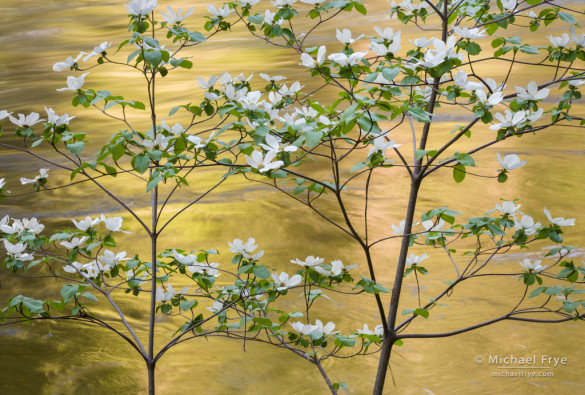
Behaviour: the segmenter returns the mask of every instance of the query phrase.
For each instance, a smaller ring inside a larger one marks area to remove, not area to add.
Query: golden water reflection
[[[438,394],[477,392],[482,394],[525,393],[562,394],[585,391],[585,378],[579,374],[585,362],[578,344],[582,328],[577,322],[554,326],[505,322],[453,338],[410,341],[397,350],[391,366],[398,394],[420,394],[429,391]],[[6,0],[0,6],[0,108],[19,112],[42,111],[42,105],[50,103],[57,113],[69,112],[98,143],[120,126],[88,110],[71,109],[68,95],[53,91],[64,85],[66,73],[52,73],[51,64],[108,39],[116,44],[124,39],[125,13],[120,3],[85,0],[74,1]],[[254,237],[266,252],[265,263],[291,272],[288,260],[313,255],[360,264],[360,273],[365,274],[365,262],[349,238],[330,226],[324,225],[315,214],[269,189],[232,178],[216,193],[181,217],[187,227],[178,222],[170,226],[160,241],[162,248],[216,248],[225,253],[218,260],[228,266],[227,240]],[[143,363],[136,353],[112,334],[79,324],[60,322],[0,328],[0,392],[7,394],[42,393],[138,393],[146,390]],[[575,130],[550,130],[540,135],[507,142],[474,156],[483,174],[495,174],[495,152],[518,153],[530,164],[516,171],[506,185],[469,176],[462,185],[453,185],[450,172],[440,173],[422,189],[420,211],[446,205],[472,216],[481,215],[500,198],[522,198],[522,209],[543,221],[542,206],[546,206],[555,216],[580,217],[583,211],[585,177],[582,171],[585,138]],[[162,394],[191,393],[224,394],[242,392],[313,394],[327,392],[317,371],[302,359],[263,345],[248,343],[244,352],[240,343],[213,338],[191,342],[171,350],[157,365],[158,391]],[[297,66],[298,58],[240,35],[236,46],[231,45],[226,36],[195,55],[195,70],[172,74],[160,89],[163,114],[179,102],[195,101],[201,95],[193,75],[207,77],[222,71],[251,73],[261,60],[265,62],[263,72],[286,75],[290,81],[306,78],[306,71]],[[449,331],[505,313],[518,296],[518,281],[512,277],[503,282],[463,284],[428,320],[411,325],[412,332]],[[46,219],[51,226],[69,226],[68,218],[116,212],[117,208],[96,189],[84,184],[76,189],[46,193],[39,206],[35,196],[3,202],[2,211],[15,216],[35,215]],[[392,207],[404,207],[407,178],[394,169],[378,174],[370,207],[373,236],[387,235],[404,214]],[[491,366],[475,364],[475,357],[495,354],[566,356],[569,365],[554,370],[555,377],[543,379],[493,378]],[[367,296],[355,299],[336,297],[334,302],[325,301],[317,308],[322,321],[335,321],[338,328],[352,329],[376,322],[376,309]],[[375,357],[328,361],[325,365],[334,381],[348,381],[351,393],[371,393],[377,361]],[[130,74],[107,65],[107,71],[91,73],[91,85],[124,94],[128,99],[145,100],[144,94],[132,88],[138,80]],[[437,258],[428,265],[432,273],[422,286],[423,298],[433,298],[445,281],[454,279],[454,268],[446,259]],[[397,243],[390,241],[372,250],[381,267],[379,280],[390,286],[397,255]],[[1,152],[0,158],[2,178],[24,168],[25,177],[37,172],[38,165],[27,157]],[[144,335],[143,302],[127,297],[120,302],[131,323]],[[141,184],[124,183],[121,192],[138,212],[146,211]],[[140,252],[144,235],[128,215],[121,214],[133,233],[125,238],[128,253]],[[0,278],[1,300],[26,286],[21,280]],[[38,281],[26,284],[28,295],[58,295],[49,284]],[[353,14],[344,16],[342,24],[356,31],[370,33],[370,27]],[[581,243],[585,221],[580,220],[567,238],[568,245]],[[161,343],[177,326],[162,317],[157,326]],[[404,308],[416,300],[416,287],[407,279]],[[459,120],[447,120],[438,129],[437,140],[444,138]],[[496,264],[500,270],[510,269],[523,254]],[[376,24],[388,26],[387,12],[373,12]],[[351,191],[354,214],[358,212],[362,191]],[[171,214],[190,197],[183,194],[169,209]],[[211,184],[213,177],[203,174],[198,187]],[[325,25],[324,37],[333,37],[335,25]],[[409,145],[409,134],[396,134],[397,141]],[[527,71],[513,83],[520,84],[531,77]],[[54,183],[66,182],[67,176],[54,174]],[[188,1],[168,3],[188,9]],[[204,4],[197,4],[195,15],[203,14]],[[147,127],[147,122],[134,118],[138,124]],[[465,142],[457,150],[465,150]]]

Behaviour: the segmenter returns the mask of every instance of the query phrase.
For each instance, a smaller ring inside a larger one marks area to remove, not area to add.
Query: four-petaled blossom
[[[250,254],[258,247],[255,243],[255,238],[249,238],[245,244],[241,239],[235,239],[231,242],[228,242],[229,248],[231,252],[237,254],[241,254],[244,258],[249,259],[256,260],[263,256],[264,252],[265,251],[261,250],[257,253],[253,255]]]
[[[194,264],[197,258],[196,256],[192,255],[183,255],[179,253],[174,249],[173,248],[172,252],[174,259],[180,263],[187,266],[192,265]]]
[[[155,297],[156,301],[162,302],[166,302],[170,301],[173,297],[179,294],[186,294],[188,291],[188,286],[183,288],[178,292],[176,292],[169,282],[167,285],[168,291],[164,292],[161,287],[157,287]]]
[[[111,232],[113,232],[132,233],[130,232],[121,230],[123,219],[122,217],[114,217],[108,218],[103,215],[105,214],[101,214],[101,220],[104,224],[107,230]]]
[[[502,6],[502,7],[504,10],[505,11],[510,11],[514,10],[517,6],[517,0],[501,0]]]
[[[566,33],[564,33],[559,37],[555,37],[551,35],[547,36],[552,45],[559,48],[563,48],[567,46],[572,41],[570,36]]]
[[[575,30],[573,26],[572,25],[569,29],[572,41],[578,46],[581,47],[585,47],[585,33],[578,35]]]
[[[476,90],[475,93],[478,99],[483,105],[491,107],[497,105],[503,101],[503,93],[501,92],[496,92],[487,97],[487,94],[482,90]]]
[[[538,272],[540,272],[545,269],[548,265],[542,266],[540,264],[541,260],[534,260],[534,262],[527,258],[526,258],[519,262],[519,264],[523,267],[531,271]]]
[[[505,115],[498,113],[495,114],[495,118],[501,122],[488,127],[492,130],[497,130],[506,128],[511,127],[515,127],[522,123],[526,121],[526,112],[522,110],[514,113],[508,110],[505,110]]]
[[[291,323],[291,325],[295,331],[302,335],[310,336],[316,334],[316,333],[321,331],[321,327],[320,329],[317,325],[304,324],[300,322],[293,322],[295,323]]]
[[[399,224],[400,225],[391,224],[391,225],[393,229],[393,234],[404,234],[405,228],[405,220],[401,220]]]
[[[47,123],[51,123],[55,126],[68,125],[71,120],[72,119],[76,117],[74,116],[70,116],[67,114],[65,114],[61,116],[56,115],[56,114],[52,108],[49,108],[45,107],[45,109],[47,113],[48,118]]]
[[[267,151],[274,151],[278,153],[283,151],[288,152],[293,152],[297,150],[297,147],[293,145],[286,145],[282,144],[282,140],[279,137],[269,134],[265,137],[266,144],[260,143],[260,146]]]
[[[385,56],[389,54],[393,54],[398,52],[401,48],[401,42],[400,37],[396,38],[391,44],[387,45],[387,46],[382,43],[370,42],[370,49],[378,55],[381,56]]]
[[[517,154],[506,155],[502,161],[502,159],[499,153],[497,153],[497,158],[500,165],[505,170],[510,171],[523,166],[526,164],[526,161],[521,161]]]
[[[300,284],[302,280],[302,276],[296,274],[289,278],[289,273],[283,272],[279,274],[275,273],[271,274],[272,278],[277,286],[277,291],[282,291]]]
[[[38,123],[45,120],[44,119],[40,119],[40,115],[35,112],[33,112],[26,116],[23,114],[18,114],[18,119],[15,118],[10,115],[8,115],[10,121],[14,124],[21,128],[24,128],[31,127],[37,123]]]
[[[80,53],[76,58],[70,57],[72,56],[67,57],[65,61],[63,62],[58,62],[53,65],[53,71],[58,72],[62,71],[66,69],[69,69],[75,65],[83,55],[83,53]]]
[[[196,263],[193,265],[187,266],[187,269],[192,273],[199,273],[205,276],[218,277],[221,273],[216,268],[220,265],[217,263]]]
[[[111,42],[103,41],[99,46],[95,46],[91,53],[90,53],[82,60],[86,62],[90,59],[95,56],[100,55],[108,49],[112,44]]]
[[[300,65],[311,68],[315,68],[321,66],[325,60],[326,48],[325,46],[320,46],[318,50],[317,57],[315,61],[309,54],[305,53],[301,54],[301,61]]]
[[[225,307],[223,302],[219,301],[216,300],[211,307],[207,307],[205,308],[215,314],[220,313],[224,308]]]
[[[91,217],[87,216],[86,218],[80,221],[79,222],[74,219],[72,219],[72,221],[78,229],[82,231],[86,231],[90,228],[93,227],[101,222],[100,218],[98,218],[92,219]]]
[[[157,0],[130,0],[128,4],[124,4],[129,14],[138,17],[150,14],[158,5]]]
[[[220,78],[214,75],[209,78],[209,80],[205,80],[204,78],[198,77],[197,76],[197,81],[199,85],[202,89],[211,89],[217,81]]]
[[[67,87],[65,88],[61,88],[55,90],[59,91],[74,91],[74,92],[79,90],[83,87],[84,83],[85,76],[90,73],[85,73],[80,76],[81,77],[68,76],[67,79]]]
[[[126,258],[126,252],[124,251],[117,253],[117,254],[111,251],[107,250],[105,250],[103,255],[100,255],[98,258],[100,262],[106,266],[113,266],[117,265],[120,261],[130,260],[130,258]]]
[[[418,48],[424,48],[430,45],[434,42],[435,38],[431,38],[427,40],[426,37],[421,37],[414,40],[409,40],[409,42]]]
[[[522,100],[529,101],[537,101],[542,100],[548,96],[550,89],[544,88],[538,91],[538,87],[535,81],[533,81],[528,84],[527,89],[517,86],[515,87],[517,94],[517,98]]]
[[[270,150],[272,151],[268,151],[264,157],[260,151],[252,151],[251,156],[245,155],[247,163],[253,168],[257,169],[260,173],[264,173],[270,170],[278,169],[284,165],[284,161],[278,160],[273,162],[273,160],[276,156],[278,152]]]
[[[6,111],[8,110],[1,110],[0,113],[0,120],[2,120],[8,117],[13,113],[11,112]]]
[[[348,66],[352,66],[358,64],[367,54],[367,52],[356,52],[348,56],[342,53],[336,53],[329,55],[328,59],[338,64],[343,67]]]
[[[317,257],[311,256],[307,256],[305,260],[303,262],[299,259],[292,260],[289,262],[303,266],[308,267],[316,266],[324,261],[324,258]]]
[[[29,261],[33,259],[33,255],[28,253],[23,253],[26,249],[26,243],[17,243],[13,245],[5,239],[4,242],[5,251],[15,259],[21,261]]]
[[[320,338],[324,335],[327,336],[332,334],[339,333],[339,331],[334,331],[335,327],[335,323],[331,322],[328,322],[325,326],[318,318],[315,323],[315,326],[318,328],[314,331],[313,336],[316,338]]]
[[[415,253],[411,253],[406,259],[406,264],[409,265],[417,265],[424,260],[430,257],[431,256],[423,252],[423,254],[419,256],[414,254]]]
[[[72,249],[77,248],[84,244],[89,238],[88,236],[84,236],[80,238],[77,237],[73,237],[70,241],[62,241],[60,244],[66,248],[68,249]]]
[[[348,29],[344,29],[342,30],[336,29],[336,38],[342,43],[348,45],[350,45],[364,36],[364,34],[361,35],[355,38],[352,38],[352,34],[350,30]]]
[[[260,77],[267,81],[268,82],[272,83],[280,81],[286,79],[286,77],[278,75],[279,76],[270,76],[264,73],[259,73]]]
[[[48,178],[48,172],[50,169],[45,168],[41,168],[39,171],[40,174],[33,179],[21,178],[20,179],[22,185],[30,184],[31,183],[35,183],[39,180]]]
[[[531,235],[535,233],[537,229],[541,226],[541,222],[534,223],[534,221],[532,217],[527,215],[524,215],[519,222],[516,218],[514,218],[515,226],[516,230],[523,230],[526,235]]]
[[[486,36],[486,31],[485,29],[480,31],[480,29],[478,28],[469,28],[456,26],[452,28],[454,32],[463,38],[468,39],[475,39],[482,38]]]
[[[334,277],[339,275],[350,270],[359,267],[355,263],[354,265],[344,266],[341,260],[335,260],[331,262],[331,270],[328,270],[322,267],[315,267],[315,270],[321,274],[328,277]]]
[[[183,132],[184,130],[183,126],[179,123],[174,124],[171,128],[165,121],[164,118],[161,121],[161,127],[169,132],[175,136],[177,136]]]
[[[207,10],[213,15],[218,18],[224,18],[231,14],[235,10],[231,10],[228,5],[223,5],[225,6],[217,8],[212,4],[207,5]]]
[[[186,15],[182,15],[182,8],[178,8],[177,12],[174,12],[170,6],[167,7],[168,14],[161,13],[162,18],[168,23],[171,24],[179,24],[183,22],[183,20],[192,14],[194,10],[194,7],[189,8],[185,14]]]
[[[394,41],[396,39],[400,39],[401,33],[402,32],[398,31],[395,33],[391,27],[384,28],[383,30],[377,26],[374,26],[374,29],[377,33],[379,37],[390,42]]]
[[[422,233],[424,236],[428,235],[428,232],[436,232],[440,231],[443,227],[445,223],[446,222],[442,219],[438,219],[440,220],[437,222],[433,220],[428,220],[424,221],[421,223],[427,232]]]
[[[381,324],[377,325],[374,329],[373,331],[369,329],[368,325],[366,324],[365,323],[363,329],[357,329],[358,334],[367,335],[375,335],[381,337],[383,334],[383,325]]]
[[[573,226],[575,222],[575,218],[567,219],[563,217],[552,218],[552,217],[549,211],[545,208],[544,207],[544,212],[549,222],[558,226]]]
[[[371,148],[369,152],[368,156],[370,156],[375,153],[379,153],[383,155],[384,155],[385,151],[390,148],[396,148],[400,146],[402,144],[396,144],[396,141],[392,140],[388,140],[388,142],[386,136],[379,136],[373,139],[374,147]]]
[[[511,216],[515,216],[521,206],[520,204],[516,205],[513,201],[503,201],[501,205],[496,202],[495,205],[496,210],[500,211],[502,214],[506,214]]]

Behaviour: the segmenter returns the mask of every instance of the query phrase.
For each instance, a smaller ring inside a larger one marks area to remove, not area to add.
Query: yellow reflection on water
[[[420,394],[427,390],[437,394],[478,392],[483,394],[520,393],[560,394],[584,391],[585,379],[577,373],[583,369],[583,358],[577,344],[582,329],[577,322],[552,326],[506,322],[451,338],[405,342],[392,359],[391,369],[396,381],[395,393]],[[106,39],[116,46],[125,38],[125,11],[119,2],[10,0],[0,4],[0,108],[19,112],[42,111],[42,105],[50,105],[59,113],[69,112],[97,144],[121,126],[89,110],[70,108],[70,95],[53,91],[63,86],[68,72],[52,73],[52,64],[80,51],[87,51]],[[181,216],[160,239],[160,248],[218,248],[221,266],[229,266],[228,239],[254,237],[265,252],[264,263],[291,272],[290,259],[314,255],[360,265],[359,273],[366,275],[364,258],[349,237],[320,221],[316,214],[269,189],[237,179],[229,179],[217,192]],[[8,394],[33,393],[139,393],[145,390],[144,364],[133,349],[108,332],[74,323],[40,323],[32,326],[0,327],[0,392]],[[496,175],[496,152],[519,154],[529,165],[515,171],[506,185],[469,176],[461,185],[454,184],[449,170],[438,172],[422,190],[419,212],[446,205],[470,216],[480,216],[500,198],[521,198],[522,209],[543,221],[542,206],[546,206],[555,216],[579,217],[583,210],[585,177],[582,171],[584,139],[577,131],[552,129],[541,134],[508,141],[474,156],[481,175]],[[288,352],[253,343],[246,344],[211,338],[199,339],[172,349],[157,365],[157,387],[161,394],[190,393],[327,393],[316,368]],[[178,103],[196,102],[202,98],[194,77],[206,77],[225,71],[248,74],[259,71],[287,76],[290,81],[307,79],[306,70],[298,66],[298,55],[269,47],[236,30],[236,46],[229,33],[193,52],[194,70],[172,73],[159,84],[159,108],[164,115]],[[408,330],[417,333],[450,331],[503,314],[518,297],[518,280],[507,277],[505,281],[462,284],[428,320],[415,322]],[[3,203],[3,209],[15,216],[35,215],[47,219],[52,226],[70,226],[69,217],[117,213],[118,207],[86,182],[73,189],[46,193],[40,204],[33,196]],[[385,237],[403,217],[408,180],[404,172],[394,168],[376,174],[370,206],[371,237]],[[474,362],[477,356],[502,355],[551,355],[567,357],[568,365],[554,370],[555,376],[547,379],[492,378],[492,367]],[[376,322],[376,310],[370,297],[335,297],[333,302],[323,301],[316,311],[324,322],[333,321],[345,331]],[[371,393],[377,360],[377,356],[325,362],[333,380],[348,381],[351,393]],[[108,66],[91,72],[87,83],[134,100],[147,101],[145,92],[134,88],[140,78],[127,71]],[[430,299],[455,275],[452,263],[435,251],[428,267],[432,274],[422,284],[422,298]],[[389,22],[384,2],[372,4],[374,21],[364,25],[362,17],[347,13],[338,24],[358,33],[372,34],[372,25],[402,27],[395,21]],[[391,288],[399,243],[388,240],[371,251],[379,267],[379,280]],[[107,188],[117,188],[139,214],[149,215],[141,183],[106,179]],[[119,303],[144,340],[145,336],[144,298],[125,297]],[[31,176],[40,166],[25,156],[0,153],[2,177],[24,167]],[[121,213],[131,234],[123,239],[127,252],[144,254],[144,231],[126,214]],[[434,126],[428,147],[445,139],[456,125],[466,122],[459,114],[443,114],[442,122]],[[157,342],[162,346],[178,323],[162,317],[157,324]],[[38,281],[29,284],[28,295],[59,295],[48,284]],[[350,214],[359,216],[363,209],[363,190],[351,190]],[[0,282],[2,298],[25,286],[22,282],[1,277]],[[408,277],[402,309],[416,304],[416,285]],[[579,221],[566,238],[568,245],[581,243],[585,221]],[[167,219],[193,196],[183,192],[168,207]],[[508,261],[495,261],[494,270],[508,272],[523,255],[517,254]],[[523,85],[535,76],[522,68],[508,84]],[[492,70],[487,63],[478,69],[500,82],[506,70]],[[327,24],[318,40],[334,41],[336,24]],[[136,112],[130,118],[139,128],[149,129],[148,118]],[[409,130],[398,130],[395,139],[405,147],[411,144]],[[203,173],[195,190],[211,185],[217,175]],[[494,135],[485,127],[473,131],[489,140]],[[462,152],[473,146],[464,140],[454,149]],[[67,182],[67,175],[52,175],[55,184]],[[205,14],[205,4],[197,3],[195,16]],[[419,34],[404,32],[403,43]],[[168,3],[188,9],[189,1]],[[186,122],[178,112],[172,122]],[[113,311],[99,311],[109,318],[114,318]],[[340,215],[329,209],[333,219]]]

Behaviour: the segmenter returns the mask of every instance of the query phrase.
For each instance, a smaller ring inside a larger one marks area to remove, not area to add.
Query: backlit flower
[[[545,208],[544,207],[544,212],[546,216],[550,223],[560,226],[573,226],[575,222],[575,218],[567,219],[563,217],[553,218],[552,217],[549,211]]]
[[[302,278],[300,275],[296,274],[289,278],[289,273],[283,272],[279,274],[275,273],[272,273],[271,276],[277,286],[277,291],[282,291],[300,284],[302,280]]]
[[[85,76],[90,73],[85,73],[80,76],[81,77],[68,76],[67,79],[67,87],[65,88],[61,88],[55,90],[59,91],[74,91],[74,92],[79,90],[83,87],[84,83]]]
[[[510,171],[523,166],[526,164],[526,161],[521,161],[517,154],[506,155],[502,161],[502,159],[499,153],[497,153],[497,158],[500,165],[504,169]]]
[[[547,267],[547,265],[543,266],[540,265],[541,260],[537,260],[531,261],[531,260],[527,258],[520,261],[520,265],[526,269],[531,270],[529,271],[539,272],[543,270]]]
[[[183,20],[192,14],[194,10],[194,7],[192,7],[186,11],[185,15],[182,15],[182,8],[178,8],[177,12],[174,12],[170,6],[168,6],[167,9],[168,14],[161,13],[162,18],[168,23],[171,24],[179,24],[183,22]]]
[[[537,229],[541,226],[541,222],[534,223],[534,221],[532,217],[527,215],[524,215],[519,222],[516,218],[514,218],[515,226],[516,230],[523,230],[526,235],[531,235],[535,233]]]
[[[83,53],[80,53],[76,58],[70,57],[72,56],[67,57],[65,61],[63,62],[58,62],[53,65],[53,71],[58,72],[62,71],[66,69],[69,69],[75,65],[83,55]]]
[[[252,151],[251,156],[245,155],[246,160],[250,167],[257,169],[260,173],[264,173],[270,170],[278,169],[284,165],[284,161],[278,160],[273,162],[274,158],[276,157],[277,153],[276,151],[268,151],[264,157],[260,151]]]

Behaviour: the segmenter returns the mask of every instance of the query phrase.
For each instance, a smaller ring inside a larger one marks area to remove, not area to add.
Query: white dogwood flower
[[[53,71],[58,72],[62,71],[66,69],[69,69],[75,65],[84,54],[85,53],[81,53],[75,58],[74,58],[70,56],[66,58],[64,62],[58,62],[53,65]]]
[[[503,160],[498,152],[497,154],[497,158],[500,165],[504,169],[508,171],[510,171],[523,166],[528,162],[525,161],[521,161],[518,155],[514,154],[506,155]]]
[[[264,173],[270,170],[278,169],[284,165],[284,161],[278,160],[273,162],[273,161],[277,154],[277,152],[272,150],[267,152],[264,157],[260,151],[252,151],[251,156],[245,155],[246,160],[250,167],[257,169],[260,173]]]
[[[545,269],[548,265],[542,266],[540,264],[541,260],[537,260],[531,261],[530,259],[526,258],[519,262],[520,265],[526,269],[529,270],[536,272],[540,272]]]
[[[76,92],[82,88],[84,84],[85,76],[89,74],[90,73],[85,73],[80,76],[81,77],[68,76],[67,79],[67,87],[65,88],[61,88],[55,90],[59,91],[72,91]]]
[[[552,218],[551,214],[550,213],[546,208],[544,208],[544,212],[546,216],[550,223],[560,226],[573,226],[575,222],[575,218],[567,219],[563,217]]]
[[[303,262],[299,259],[292,260],[289,262],[296,264],[307,267],[312,267],[318,265],[324,261],[324,258],[317,257],[311,256],[307,256]]]

